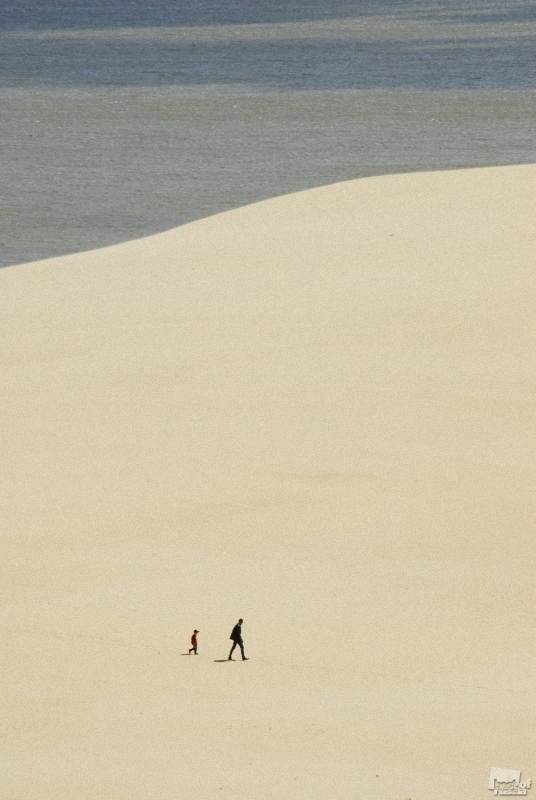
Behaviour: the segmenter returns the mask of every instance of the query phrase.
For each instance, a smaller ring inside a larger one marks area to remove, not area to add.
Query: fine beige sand
[[[476,800],[494,797],[487,785],[491,766],[522,770],[523,779],[536,778],[534,685],[535,459],[535,313],[536,165],[367,178],[266,201],[138,241],[0,272],[2,594],[2,684],[0,797],[10,800],[406,800]],[[240,616],[249,662],[228,663],[229,633]],[[192,629],[199,628],[199,656],[186,656]]]

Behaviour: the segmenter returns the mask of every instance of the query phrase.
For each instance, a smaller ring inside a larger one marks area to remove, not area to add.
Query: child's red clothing
[[[194,633],[191,638],[191,644],[194,646],[198,645],[197,644],[197,637],[195,633]]]

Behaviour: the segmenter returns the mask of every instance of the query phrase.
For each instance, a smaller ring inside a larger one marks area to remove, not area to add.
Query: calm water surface
[[[0,6],[0,195],[0,265],[4,266],[135,238],[254,201],[305,188],[373,174],[536,161],[535,123],[536,119],[536,4],[522,0],[451,2],[309,0],[305,2],[198,0],[194,2],[103,0],[96,2],[4,0]]]

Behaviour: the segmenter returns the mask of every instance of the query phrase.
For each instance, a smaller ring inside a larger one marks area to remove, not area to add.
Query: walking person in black
[[[244,646],[241,633],[241,626],[243,622],[243,619],[239,619],[238,623],[234,627],[231,634],[230,639],[234,641],[229,655],[228,660],[233,660],[232,657],[233,652],[237,645],[240,647],[241,652],[242,656],[242,660],[248,660],[245,656],[244,650]]]

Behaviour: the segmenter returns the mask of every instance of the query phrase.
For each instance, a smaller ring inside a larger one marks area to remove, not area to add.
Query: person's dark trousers
[[[234,641],[234,642],[229,655],[229,659],[233,658],[232,657],[233,652],[238,644],[238,647],[239,645],[241,651],[242,657],[245,661],[245,656],[243,642],[241,641]]]

